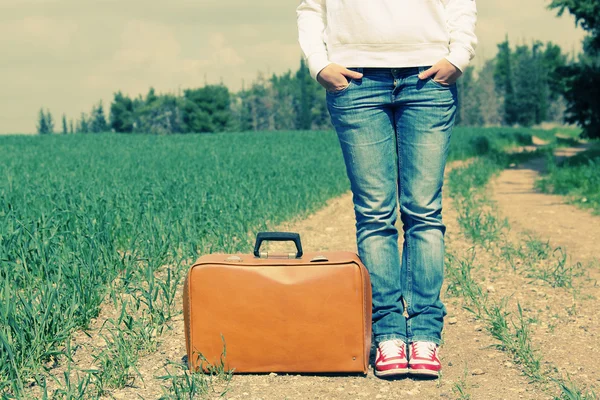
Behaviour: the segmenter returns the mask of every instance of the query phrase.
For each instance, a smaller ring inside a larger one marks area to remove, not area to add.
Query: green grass
[[[452,390],[453,394],[455,395],[457,400],[469,400],[472,398],[469,392],[469,386],[467,382],[467,376],[470,375],[466,365],[462,377],[457,381],[453,383]]]
[[[531,133],[535,136],[547,141],[568,144],[577,143],[577,139],[579,138],[581,133],[581,129],[577,128],[561,127],[556,128],[544,130],[540,129],[531,130]]]
[[[600,214],[600,143],[589,150],[567,159],[561,163],[556,163],[551,160],[547,161],[548,173],[536,182],[537,188],[544,192],[569,196],[572,203],[582,207],[591,209],[595,214]]]
[[[532,136],[537,131],[530,129],[502,128],[468,128],[457,128],[454,130],[448,160],[459,160],[466,159],[471,157],[487,155],[493,153],[497,153],[507,148],[522,145],[527,145],[532,143]]]
[[[2,137],[0,148],[0,181],[7,182],[0,187],[0,311],[0,392],[21,393],[25,380],[42,372],[41,365],[63,354],[62,345],[73,330],[87,327],[91,318],[96,316],[112,282],[119,276],[119,291],[129,292],[152,311],[162,303],[155,301],[162,287],[153,278],[164,264],[179,265],[181,261],[209,252],[251,252],[253,235],[276,223],[313,210],[349,188],[336,136],[326,132],[280,132],[272,133],[197,135],[168,137],[111,135],[32,137]]]
[[[97,394],[128,385],[136,378],[135,363],[139,354],[153,350],[165,324],[173,315],[174,295],[189,262],[201,254],[215,252],[251,252],[256,232],[269,229],[283,221],[307,215],[350,188],[337,137],[333,131],[267,132],[159,136],[106,134],[98,135],[5,136],[0,138],[0,236],[0,396],[19,396],[28,382],[34,381],[43,388],[49,365],[59,364],[69,352],[69,338],[73,331],[88,328],[104,302],[112,303],[120,317],[112,319],[102,333],[109,345],[94,355],[96,368],[76,381],[71,374],[62,381],[65,398],[93,388]],[[500,149],[532,141],[530,131],[522,129],[457,129],[453,133],[449,159],[454,160],[496,152]]]

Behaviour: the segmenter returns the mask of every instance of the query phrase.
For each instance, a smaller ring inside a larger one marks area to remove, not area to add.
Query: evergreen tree
[[[232,128],[236,131],[248,131],[252,130],[252,117],[249,105],[251,96],[250,91],[242,87],[242,90],[232,96],[231,106],[230,104],[232,114],[234,121]]]
[[[457,125],[474,126],[479,126],[483,123],[480,107],[479,93],[480,91],[476,80],[474,76],[474,66],[468,66],[463,73],[458,81],[458,91],[459,95],[458,102],[458,110],[456,122]]]
[[[63,134],[67,134],[68,132],[67,122],[65,114],[63,114],[62,119],[63,130],[62,132]]]
[[[550,103],[557,101],[562,96],[563,88],[562,79],[559,70],[567,64],[567,56],[563,54],[561,48],[549,41],[546,45],[541,57],[542,68],[546,71],[547,76],[548,94],[548,98]]]
[[[491,59],[486,61],[483,67],[479,72],[477,80],[477,85],[479,104],[479,108],[481,113],[482,123],[485,126],[498,126],[502,124],[504,110],[502,101],[502,97],[498,96],[498,92],[496,88],[494,79],[496,68],[496,59]]]
[[[219,132],[228,131],[232,123],[232,115],[230,105],[231,101],[229,91],[224,85],[207,85],[201,88],[193,89],[188,89],[184,91],[183,114],[183,119],[186,126],[186,132]]]
[[[538,105],[537,102],[539,98],[537,91],[538,89],[538,77],[539,72],[536,66],[533,62],[533,58],[530,49],[526,45],[517,46],[512,57],[511,64],[514,64],[514,78],[510,81],[514,81],[514,97],[512,106],[514,107],[511,117],[515,118],[509,121],[520,125],[528,127],[536,123],[536,118]]]
[[[82,112],[81,115],[80,119],[77,124],[77,132],[80,133],[90,133],[88,119],[85,113]]]
[[[271,82],[275,98],[274,129],[281,130],[291,130],[295,129],[295,115],[294,100],[295,82],[290,70],[280,77],[273,75],[271,79]]]
[[[135,119],[134,112],[134,102],[129,97],[124,95],[120,91],[114,94],[114,99],[111,105],[110,112],[110,126],[117,132],[131,133],[134,129],[134,123]]]
[[[535,123],[538,124],[547,120],[548,116],[549,102],[549,71],[544,63],[542,50],[543,46],[542,42],[536,41],[532,46],[531,52],[532,56],[532,64],[537,72],[535,79],[535,93],[537,98],[535,112]]]
[[[145,102],[147,105],[151,105],[154,102],[158,100],[158,96],[156,95],[155,90],[152,86],[149,90],[149,91],[146,96]]]
[[[45,112],[44,112],[43,108],[39,110],[38,119],[37,130],[38,134],[46,134],[50,133],[50,132]]]
[[[518,109],[516,103],[516,98],[513,83],[512,61],[510,45],[509,44],[508,37],[506,37],[505,41],[499,44],[498,45],[498,51],[496,65],[496,70],[494,76],[496,87],[498,94],[502,97],[504,106],[503,115],[503,123],[507,125],[512,125],[518,122]]]
[[[93,133],[98,133],[105,132],[109,131],[103,108],[102,101],[100,101],[97,105],[92,107],[92,110],[90,114],[89,127],[89,131]]]
[[[311,81],[313,81],[308,68],[303,57],[301,59],[300,67],[296,74],[296,79],[299,86],[299,95],[296,112],[297,120],[296,125],[298,129],[304,130],[308,130],[312,128],[312,113],[314,97],[311,88]]]
[[[46,115],[46,121],[48,132],[46,132],[51,134],[54,133],[54,120],[49,110],[47,110]]]
[[[74,124],[72,118],[69,122],[69,133],[72,134],[74,133]]]
[[[530,126],[548,120],[550,107],[557,109],[552,103],[561,101],[558,97],[557,68],[564,62],[564,58],[559,47],[549,43],[545,46],[540,41],[535,41],[530,47],[526,45],[519,45],[511,52],[508,39],[498,45],[494,80],[498,93],[503,103],[503,123],[507,125],[518,124],[524,126]]]

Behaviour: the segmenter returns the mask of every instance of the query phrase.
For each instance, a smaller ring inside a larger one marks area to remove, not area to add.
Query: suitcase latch
[[[233,256],[233,255],[226,258],[225,261],[232,262],[241,262],[242,260],[242,258],[238,256]]]

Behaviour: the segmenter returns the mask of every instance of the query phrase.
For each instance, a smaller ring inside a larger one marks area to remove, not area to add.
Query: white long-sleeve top
[[[444,57],[460,70],[464,70],[474,56],[477,42],[475,31],[477,13],[475,0],[302,0],[297,9],[298,41],[312,78],[316,80],[316,76],[324,67],[333,62],[346,67],[408,67],[432,65]]]

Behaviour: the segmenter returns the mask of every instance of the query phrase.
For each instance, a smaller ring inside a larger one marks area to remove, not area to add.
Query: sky
[[[40,108],[49,109],[55,120],[55,130],[60,130],[62,115],[75,119],[101,100],[107,112],[115,92],[120,91],[133,97],[146,94],[151,86],[159,93],[177,93],[184,89],[222,82],[232,91],[237,91],[255,81],[259,73],[280,75],[289,71],[295,72],[300,65],[301,51],[297,40],[296,9],[301,0],[258,0],[254,2],[239,0],[0,0],[0,133],[34,133]],[[479,43],[473,65],[481,66],[484,60],[495,56],[496,46],[507,34],[512,44],[529,43],[533,40],[552,41],[568,52],[579,52],[584,32],[575,26],[573,17],[567,13],[560,18],[546,7],[550,0],[479,0],[477,30]]]

